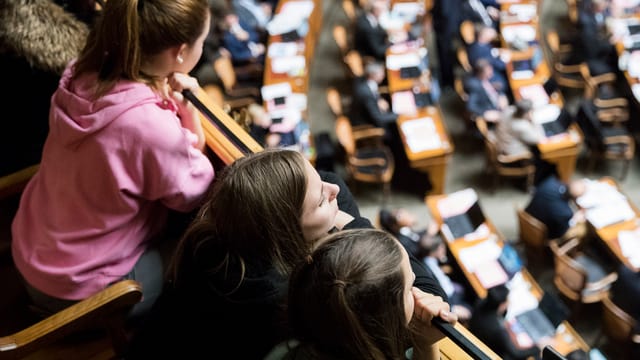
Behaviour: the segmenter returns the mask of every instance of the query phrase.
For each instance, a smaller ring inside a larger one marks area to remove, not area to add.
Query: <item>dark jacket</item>
[[[240,287],[231,295],[220,293],[220,282],[229,283],[228,278],[238,278],[239,274],[230,272],[224,280],[215,275],[195,271],[191,276],[185,277],[188,281],[176,287],[169,285],[155,304],[151,313],[145,320],[133,341],[126,359],[177,358],[261,359],[275,346],[289,337],[284,306],[288,288],[288,279],[277,272],[270,264],[257,259],[245,264],[245,279]],[[361,217],[356,203],[343,181],[333,173],[320,172],[322,180],[339,184],[341,189],[338,195],[338,207],[353,216],[355,219],[344,228],[364,228],[373,226],[366,218]],[[416,276],[415,285],[426,291],[440,295],[444,295],[432,274],[416,260],[412,262]],[[208,256],[215,253],[215,249],[203,249],[200,253],[206,253],[204,260],[210,262]]]
[[[5,175],[40,162],[44,142],[48,133],[48,118],[51,96],[56,89],[61,75],[68,62],[77,57],[84,45],[88,30],[86,25],[52,1],[46,0],[5,0],[0,7],[0,65],[5,79],[12,78],[16,80],[1,87],[0,97],[5,105],[3,112],[3,127],[0,131],[0,153],[3,159],[0,163],[0,176]]]
[[[392,112],[382,112],[378,105],[378,94],[374,94],[370,87],[368,86],[366,78],[363,77],[354,79],[353,88],[353,97],[349,117],[351,122],[354,126],[366,124],[384,128],[387,124],[395,122],[397,119],[398,115]]]
[[[466,79],[465,88],[468,95],[468,100],[466,104],[467,110],[472,114],[472,118],[483,115],[485,111],[492,110],[497,110],[497,106],[492,102],[487,92],[478,78],[472,76]]]
[[[537,186],[530,202],[525,209],[525,211],[546,225],[548,230],[548,238],[557,238],[562,236],[570,227],[569,222],[573,215],[573,211],[569,204],[569,199],[568,187],[555,176],[549,176],[540,182]]]
[[[389,45],[388,36],[385,30],[381,27],[379,23],[374,27],[368,19],[365,13],[362,13],[356,20],[354,38],[355,49],[363,56],[370,56],[380,61],[384,61],[386,55],[386,51]]]
[[[506,327],[505,319],[497,313],[495,308],[486,306],[486,299],[483,299],[474,307],[469,324],[469,330],[495,352],[505,360],[527,359],[530,355],[537,359],[539,358],[540,350],[535,346],[524,349],[520,349],[514,344]]]

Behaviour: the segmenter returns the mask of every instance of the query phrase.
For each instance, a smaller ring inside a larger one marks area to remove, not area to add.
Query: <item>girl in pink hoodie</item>
[[[143,285],[144,297],[132,314],[142,314],[150,307],[162,288],[164,268],[156,245],[166,224],[169,211],[188,212],[199,206],[214,177],[212,164],[204,153],[205,139],[197,112],[180,94],[183,89],[198,91],[198,81],[187,75],[199,60],[210,23],[207,0],[109,0],[77,60],[69,64],[52,98],[49,119],[50,131],[44,147],[40,169],[25,189],[12,228],[12,251],[14,260],[35,305],[53,312],[94,294],[112,283],[125,278],[135,279]]]

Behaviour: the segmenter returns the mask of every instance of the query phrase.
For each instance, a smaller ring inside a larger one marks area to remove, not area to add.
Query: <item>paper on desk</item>
[[[303,111],[307,109],[307,95],[304,93],[292,93],[288,96],[287,101],[287,103],[288,107],[301,111]]]
[[[268,50],[268,55],[270,58],[283,57],[290,57],[296,55],[298,52],[298,44],[294,42],[274,42],[269,45]]]
[[[482,286],[487,289],[506,283],[509,279],[507,274],[504,269],[496,259],[491,261],[485,261],[477,265],[474,271],[474,273]]]
[[[405,23],[409,24],[414,23],[418,15],[424,13],[424,5],[417,2],[400,2],[394,4],[391,11],[392,17],[399,18]]]
[[[635,213],[630,206],[627,200],[623,199],[624,200],[610,201],[587,210],[586,215],[587,220],[597,229],[620,222],[632,219],[635,217]]]
[[[406,67],[419,66],[421,62],[420,57],[418,53],[411,52],[411,53],[402,54],[390,55],[386,57],[386,67],[390,70],[398,70],[401,68]]]
[[[441,148],[442,142],[436,129],[432,118],[428,117],[402,122],[401,128],[408,146],[413,152],[417,152]]]
[[[446,218],[464,213],[479,199],[474,189],[468,187],[467,189],[456,191],[439,200],[437,204],[438,211],[442,218]]]
[[[281,57],[273,58],[271,61],[271,68],[274,73],[278,74],[282,73],[286,73],[292,76],[296,76],[301,75],[304,73],[306,65],[306,60],[304,56],[300,55],[295,56]]]
[[[629,75],[630,76],[634,78],[640,78],[640,51],[636,50],[631,53],[628,58],[627,63],[627,71]]]
[[[523,41],[528,42],[535,40],[536,36],[536,30],[533,26],[529,25],[510,25],[502,28],[501,33],[506,43],[511,43],[517,38]]]
[[[311,0],[306,0],[304,1],[288,1],[283,4],[278,15],[289,17],[291,19],[305,19],[309,17],[314,8],[314,2]]]
[[[636,267],[640,267],[640,228],[633,230],[623,230],[618,233],[618,241],[623,255],[628,258],[632,265]]]
[[[553,121],[557,119],[560,114],[561,110],[559,106],[554,104],[547,104],[534,109],[532,114],[532,118],[533,122],[537,124],[541,124]]]
[[[518,315],[527,311],[534,309],[538,306],[538,299],[534,296],[529,287],[518,287],[516,288],[510,288],[509,295],[509,302],[507,312],[505,317],[508,319],[514,318]]]
[[[520,87],[519,90],[520,94],[523,99],[527,99],[532,101],[534,109],[548,104],[550,99],[544,88],[542,84],[531,84],[533,85],[528,85]]]
[[[401,115],[413,115],[417,113],[417,109],[415,101],[415,97],[412,91],[408,90],[406,91],[402,91],[394,92],[391,97],[392,103],[392,109],[394,113]]]
[[[591,208],[612,201],[622,201],[626,200],[624,195],[618,191],[618,189],[613,185],[607,182],[584,179],[586,186],[585,193],[576,199],[576,203],[582,208]]]
[[[517,15],[518,20],[522,22],[527,22],[536,16],[537,12],[536,4],[514,4],[509,7],[509,13]]]
[[[459,259],[462,265],[470,272],[474,272],[484,263],[497,260],[501,253],[502,249],[494,240],[485,240],[476,245],[464,248],[459,251]]]
[[[287,97],[292,93],[292,89],[290,83],[286,82],[282,82],[284,83],[280,83],[262,86],[261,90],[261,94],[264,101],[280,97]]]

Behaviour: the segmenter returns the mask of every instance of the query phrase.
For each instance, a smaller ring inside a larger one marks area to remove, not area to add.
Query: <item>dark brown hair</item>
[[[272,149],[249,155],[236,161],[224,169],[216,180],[206,202],[201,208],[196,218],[189,227],[179,245],[172,266],[172,275],[176,284],[196,274],[218,274],[221,293],[231,293],[241,285],[246,263],[262,263],[267,268],[273,267],[283,275],[288,275],[296,263],[311,253],[311,245],[304,238],[300,220],[307,188],[307,178],[305,170],[305,160],[299,152],[280,149]]]
[[[101,96],[107,91],[120,79],[148,82],[152,87],[155,79],[141,71],[142,61],[171,47],[195,43],[204,29],[208,10],[207,0],[109,0],[97,20],[88,37],[86,44],[75,65],[75,78],[88,73],[97,73],[96,97]]]
[[[295,336],[304,344],[313,348],[319,353],[334,358],[357,359],[403,359],[409,333],[404,308],[404,275],[401,267],[402,251],[400,243],[385,231],[373,229],[357,229],[340,231],[320,240],[309,261],[303,263],[293,272],[290,280],[288,312]]]

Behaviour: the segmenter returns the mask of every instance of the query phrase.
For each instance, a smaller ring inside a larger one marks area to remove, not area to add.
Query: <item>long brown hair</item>
[[[404,309],[404,275],[401,268],[402,250],[398,241],[385,231],[373,229],[342,230],[321,240],[308,261],[303,263],[293,271],[290,279],[288,307],[289,320],[294,330],[294,334],[307,347],[312,346],[323,357],[351,359],[404,359],[405,348],[409,343],[409,330]]]
[[[100,96],[110,89],[120,79],[145,82],[153,86],[155,79],[141,71],[141,66],[144,60],[166,49],[183,44],[194,44],[204,29],[208,10],[207,0],[109,0],[97,20],[75,65],[75,78],[88,73],[97,73],[96,97]]]
[[[180,242],[172,267],[173,277],[177,285],[191,276],[204,273],[218,275],[218,290],[226,294],[231,293],[241,285],[246,263],[260,263],[268,268],[274,267],[280,274],[288,276],[295,264],[310,253],[312,245],[305,240],[300,222],[307,185],[307,178],[305,170],[305,160],[299,152],[280,149],[272,149],[249,155],[236,161],[224,169],[214,184],[208,199]]]

